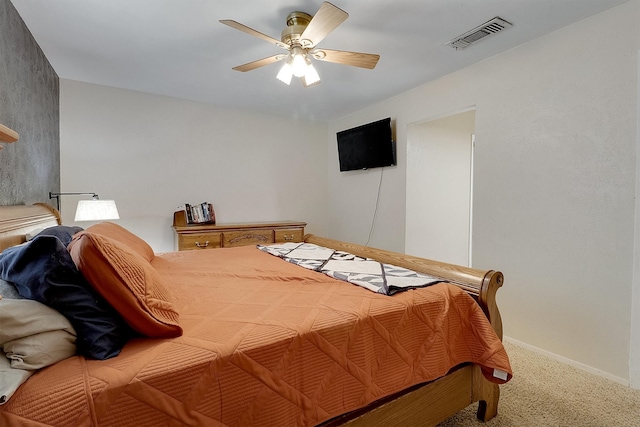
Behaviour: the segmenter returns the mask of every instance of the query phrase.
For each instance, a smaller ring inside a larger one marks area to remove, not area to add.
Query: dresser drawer
[[[255,244],[270,244],[274,242],[273,229],[269,229],[267,230],[251,230],[235,231],[223,232],[222,243],[222,247],[231,247]]]
[[[207,233],[195,234],[182,234],[178,236],[178,250],[191,250],[204,249],[219,248],[221,245],[221,233],[212,233]]]
[[[266,245],[275,243],[296,242],[301,242],[304,237],[305,222],[295,221],[280,221],[249,223],[209,224],[187,224],[185,212],[182,210],[174,212],[173,228],[177,236],[178,250],[194,250],[204,248],[230,247],[261,244]]]
[[[301,242],[303,239],[303,228],[292,228],[288,229],[275,229],[275,243],[297,242]]]

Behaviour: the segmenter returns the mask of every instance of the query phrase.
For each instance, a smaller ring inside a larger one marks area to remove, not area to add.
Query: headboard
[[[42,203],[38,203],[31,205],[0,206],[0,251],[12,246],[20,244],[26,241],[25,234],[41,229],[61,224],[61,218],[58,211],[46,204]]]

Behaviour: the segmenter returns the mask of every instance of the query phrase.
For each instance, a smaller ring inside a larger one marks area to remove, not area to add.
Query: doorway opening
[[[407,127],[407,185],[405,251],[414,255],[461,265],[472,266],[473,157],[475,144],[475,109],[466,111],[434,119],[411,124]]]

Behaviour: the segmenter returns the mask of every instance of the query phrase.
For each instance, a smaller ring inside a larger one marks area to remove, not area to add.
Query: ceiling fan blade
[[[319,49],[312,52],[311,55],[318,60],[353,66],[370,69],[374,69],[380,57],[378,54],[372,54],[346,51],[342,51],[326,49]]]
[[[251,28],[245,25],[233,20],[220,20],[219,22],[226,25],[246,33],[253,36],[264,40],[268,42],[276,45],[289,51],[290,47],[281,41],[267,35]]]
[[[239,66],[233,67],[233,70],[244,72],[250,71],[260,67],[268,65],[280,61],[288,56],[283,54],[278,54],[265,58],[245,64]]]
[[[330,3],[325,1],[321,6],[299,38],[304,48],[310,48],[320,43],[327,35],[348,18],[348,13]]]

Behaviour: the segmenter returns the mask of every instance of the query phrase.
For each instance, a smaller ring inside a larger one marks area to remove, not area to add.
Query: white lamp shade
[[[306,57],[301,54],[293,55],[292,63],[291,64],[292,74],[297,77],[301,77],[305,75],[305,71],[307,66]]]
[[[292,74],[293,76],[291,64],[287,63],[284,63],[283,67],[281,69],[277,75],[277,79],[288,85],[289,85],[292,79]]]
[[[118,211],[114,200],[82,200],[78,201],[76,213],[74,221],[92,221],[111,220],[120,219]]]
[[[314,66],[310,63],[309,63],[306,68],[304,77],[306,86],[310,86],[316,84],[320,82],[320,78]]]

